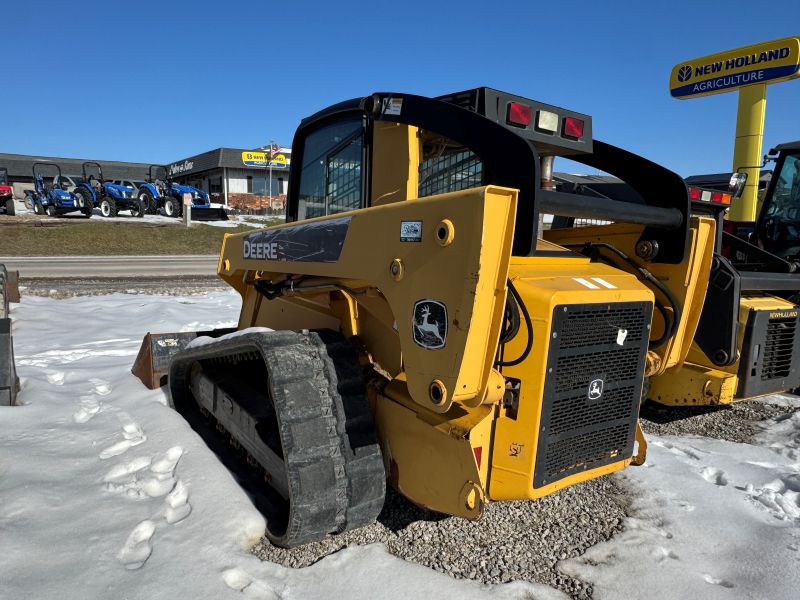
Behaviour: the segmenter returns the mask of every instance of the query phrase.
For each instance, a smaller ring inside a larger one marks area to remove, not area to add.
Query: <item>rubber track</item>
[[[289,486],[290,505],[286,531],[274,532],[267,525],[267,536],[274,545],[293,547],[321,539],[327,535],[363,526],[373,521],[382,509],[385,493],[385,471],[357,357],[351,345],[334,332],[248,332],[244,330],[177,353],[171,361],[169,380],[171,403],[179,412],[198,409],[190,390],[189,374],[192,364],[198,360],[215,359],[257,351],[264,359],[269,375],[265,385],[275,407]]]

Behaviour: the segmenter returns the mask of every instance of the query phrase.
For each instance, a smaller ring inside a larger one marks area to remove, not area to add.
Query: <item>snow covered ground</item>
[[[11,309],[23,407],[0,408],[0,598],[149,598],[347,598],[565,598],[561,592],[524,582],[491,587],[457,580],[391,556],[379,545],[349,548],[304,569],[294,570],[259,561],[245,550],[263,534],[264,521],[230,475],[179,416],[166,407],[164,392],[147,390],[129,371],[146,331],[175,331],[231,326],[239,313],[239,297],[222,292],[194,296],[116,295],[58,300],[29,296]],[[753,446],[695,437],[651,437],[646,467],[626,469],[622,476],[634,500],[622,534],[561,565],[565,573],[593,582],[594,598],[797,598],[800,587],[800,413],[769,425]],[[795,404],[799,400],[787,395],[780,401]]]
[[[446,576],[393,557],[378,545],[345,550],[303,570],[293,570],[262,562],[245,550],[264,534],[263,519],[226,470],[178,415],[166,407],[164,392],[147,390],[129,371],[145,332],[203,329],[235,325],[240,304],[238,294],[220,293],[188,297],[124,295],[58,300],[28,296],[12,308],[16,360],[22,385],[21,406],[0,409],[0,599],[59,599],[139,598],[152,600],[243,598],[346,598],[350,599],[447,597],[556,599],[564,595],[545,587],[519,583],[493,588],[466,581],[456,582]]]

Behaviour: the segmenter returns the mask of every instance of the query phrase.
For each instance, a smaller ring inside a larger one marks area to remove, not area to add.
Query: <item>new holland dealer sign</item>
[[[673,97],[682,99],[730,91],[747,85],[769,83],[793,78],[800,74],[800,38],[789,37],[737,49],[679,63],[672,70],[670,78],[670,92]]]

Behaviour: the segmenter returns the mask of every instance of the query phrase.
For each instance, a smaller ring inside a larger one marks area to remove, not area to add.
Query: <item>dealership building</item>
[[[184,183],[209,192],[212,201],[235,208],[244,209],[265,209],[270,212],[284,212],[288,183],[288,174],[291,161],[291,149],[274,147],[270,153],[268,149],[251,150],[232,148],[219,148],[163,165],[169,177],[179,183]],[[57,163],[64,175],[81,175],[83,162],[96,162],[101,165],[105,180],[119,179],[136,181],[147,180],[150,170],[150,165],[143,163],[43,156],[35,156],[0,153],[0,169],[6,168],[17,199],[23,199],[25,189],[33,189],[33,166],[35,162]],[[42,174],[46,177],[53,177],[57,171],[51,167],[42,167]],[[154,176],[164,178],[164,169],[154,169]]]

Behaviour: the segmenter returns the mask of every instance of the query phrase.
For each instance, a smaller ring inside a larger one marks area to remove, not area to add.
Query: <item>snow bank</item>
[[[23,384],[20,399],[25,405],[0,410],[0,598],[120,598],[153,600],[243,598],[346,598],[350,600],[382,598],[520,598],[549,600],[565,596],[547,587],[520,583],[492,587],[454,579],[389,555],[382,546],[356,547],[337,553],[306,569],[294,570],[262,562],[245,551],[264,533],[264,520],[230,474],[177,414],[167,408],[163,390],[149,391],[129,372],[144,333],[232,326],[237,320],[241,297],[233,292],[191,298],[127,295],[64,299],[27,297],[12,309],[18,369]]]
[[[798,444],[800,437],[800,413],[770,425],[755,446],[703,438],[649,437],[650,446],[645,466],[626,470],[621,475],[635,496],[631,517],[625,520],[625,531],[608,542],[592,548],[582,557],[562,562],[558,567],[566,573],[594,583],[595,599],[652,597],[667,598],[745,598],[796,599],[800,588],[800,490]]]

